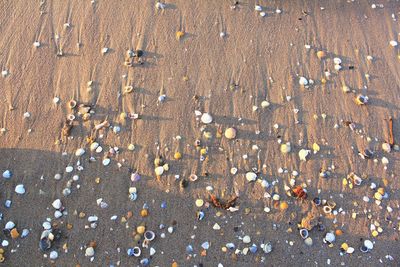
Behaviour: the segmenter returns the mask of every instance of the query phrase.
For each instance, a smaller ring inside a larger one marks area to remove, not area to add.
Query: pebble
[[[247,244],[251,242],[251,240],[250,236],[246,235],[245,237],[244,235],[242,242],[243,240],[243,243]]]
[[[210,244],[207,240],[206,242],[202,243],[201,246],[203,249],[208,250],[210,246]]]
[[[60,199],[55,199],[57,200],[54,200],[52,204],[53,208],[57,209],[57,210],[61,209],[62,205],[62,203]]]
[[[93,247],[87,247],[85,251],[85,256],[90,257],[94,256],[95,252]]]
[[[58,258],[58,252],[56,251],[51,251],[49,255],[49,258],[52,260],[54,260]]]
[[[246,175],[246,179],[248,182],[252,182],[256,180],[257,178],[257,174],[256,174],[253,172],[247,172]]]
[[[206,124],[210,124],[213,120],[212,116],[211,115],[207,113],[203,113],[201,117],[201,119],[202,123]]]
[[[198,199],[195,201],[195,205],[198,207],[202,207],[204,203],[204,200],[202,199]]]

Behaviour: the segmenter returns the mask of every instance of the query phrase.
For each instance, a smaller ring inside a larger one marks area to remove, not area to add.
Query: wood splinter
[[[393,118],[391,117],[389,117],[389,144],[392,148],[395,144],[393,132]]]

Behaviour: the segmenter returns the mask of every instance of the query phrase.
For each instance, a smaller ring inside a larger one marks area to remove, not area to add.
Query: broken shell
[[[141,178],[140,174],[137,172],[135,172],[131,174],[131,178],[130,178],[132,182],[138,182]]]
[[[269,102],[266,100],[265,100],[261,102],[261,106],[262,108],[266,108],[270,106],[270,102]]]
[[[288,207],[288,203],[286,201],[282,201],[279,206],[280,210],[283,211],[287,209]]]
[[[189,180],[193,182],[197,180],[198,178],[198,176],[194,174],[192,174],[189,176]]]
[[[269,253],[271,252],[273,248],[271,243],[266,243],[268,244],[261,244],[261,248],[263,249],[264,253],[268,254]]]
[[[398,42],[394,40],[392,40],[389,42],[390,46],[395,47],[398,45]]]
[[[246,176],[247,181],[252,182],[256,180],[257,178],[257,174],[256,174],[253,172],[248,172],[247,171]]]
[[[367,104],[369,99],[368,96],[366,96],[359,94],[356,98],[355,100],[356,104],[360,105],[364,105]]]
[[[238,169],[234,167],[233,166],[230,170],[230,172],[233,176],[234,175],[237,173]]]
[[[201,117],[201,121],[205,124],[210,124],[213,120],[212,116],[208,113],[203,113]]]
[[[67,116],[67,120],[72,122],[73,121],[75,120],[75,115],[73,114],[68,114]]]
[[[372,242],[373,241],[367,240],[365,240],[363,244],[368,250],[372,250],[374,246]]]
[[[90,146],[90,150],[93,151],[94,151],[99,147],[99,143],[95,142],[93,142]]]
[[[111,159],[106,157],[106,158],[103,159],[102,164],[105,166],[109,165],[111,161]]]
[[[74,109],[76,107],[77,103],[75,100],[71,99],[68,103],[68,107],[71,109]]]
[[[324,206],[323,209],[324,213],[329,214],[332,212],[332,208],[328,206]]]
[[[237,136],[236,135],[237,132],[235,128],[228,128],[226,129],[224,134],[227,139],[233,139]]]
[[[94,249],[93,247],[89,247],[87,248],[86,248],[85,252],[85,256],[90,257],[94,256],[94,252],[95,254]]]
[[[300,232],[300,236],[304,239],[306,239],[309,235],[309,233],[307,229],[300,229],[299,234]]]
[[[335,241],[335,236],[332,232],[328,232],[325,236],[324,241],[328,243],[331,243]]]
[[[307,237],[304,241],[304,243],[308,246],[312,246],[313,242],[312,238],[311,237]]]
[[[333,59],[335,65],[339,65],[343,62],[342,61],[340,58],[336,57]]]
[[[309,157],[311,152],[310,150],[302,149],[301,149],[298,154],[300,159],[300,160],[305,161],[307,161]]]
[[[18,194],[25,194],[26,191],[23,184],[20,184],[15,187],[15,192]]]

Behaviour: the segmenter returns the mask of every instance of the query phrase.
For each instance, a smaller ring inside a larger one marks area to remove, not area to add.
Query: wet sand
[[[231,10],[231,1],[167,1],[165,10],[157,10],[153,1],[46,1],[4,1],[0,10],[0,67],[10,74],[0,78],[1,114],[0,128],[5,128],[0,137],[0,171],[12,170],[14,174],[10,180],[1,180],[0,202],[12,199],[11,209],[2,208],[3,224],[12,219],[19,229],[32,229],[28,237],[11,240],[5,251],[5,266],[108,266],[119,261],[121,266],[138,265],[140,260],[126,255],[126,249],[135,245],[131,233],[142,221],[157,234],[150,266],[169,266],[175,261],[181,266],[205,265],[246,266],[326,265],[329,258],[332,265],[398,266],[399,210],[399,152],[385,153],[380,146],[389,139],[388,118],[393,117],[395,141],[400,140],[399,97],[400,74],[399,50],[388,43],[399,38],[397,15],[400,5],[397,1],[377,1],[385,6],[373,8],[368,1],[246,1]],[[346,213],[328,217],[318,208],[327,231],[341,229],[344,235],[337,236],[332,249],[322,242],[325,231],[310,231],[314,244],[310,247],[304,244],[297,230],[297,224],[313,207],[312,198],[333,199]],[[53,245],[60,255],[53,264],[37,247],[45,218],[52,218],[63,231],[63,238]],[[239,211],[234,212],[202,207],[207,216],[199,222],[196,218],[196,198],[208,199],[207,186],[213,186],[213,194],[226,198],[237,194]],[[103,129],[95,133],[96,140],[106,152],[110,146],[121,148],[107,168],[100,163],[104,155],[91,152],[85,138],[93,133],[94,126],[105,120],[122,128],[118,135],[110,129]],[[69,139],[61,136],[62,125],[70,111],[67,104],[70,99],[90,105],[95,112],[87,122],[77,117]],[[222,252],[221,247],[232,241],[240,250],[254,243],[258,245],[265,241],[273,243],[273,252],[233,256],[235,251]],[[303,201],[287,196],[284,187],[289,181],[293,170],[300,172],[295,184],[306,186],[309,198]],[[157,145],[170,168],[159,181],[155,178],[153,161],[157,153]],[[143,65],[123,66],[127,48],[144,50]],[[266,190],[257,182],[248,184],[244,174],[253,168],[258,168],[259,178],[275,184]],[[342,181],[351,171],[364,177],[363,184],[352,189],[343,186]],[[97,229],[83,229],[88,220],[73,214],[75,210],[100,217]],[[389,195],[379,206],[374,203],[371,182],[383,187]],[[79,159],[84,170],[65,173],[66,165],[76,166],[75,150],[82,147],[88,152]],[[61,198],[68,214],[55,220],[51,202],[57,198]],[[315,142],[322,148],[306,162],[299,160],[298,151],[303,148],[311,149]],[[265,198],[265,192],[277,194],[290,205],[286,211],[279,210],[271,198]],[[236,127],[236,140],[216,137],[218,128]],[[373,251],[364,254],[359,251],[360,238],[373,240],[375,244]],[[202,162],[193,143],[199,138],[208,150],[206,162]],[[195,109],[213,115],[213,124],[205,125],[196,119]],[[86,257],[84,248],[91,241],[98,243],[93,263]],[[81,178],[73,184],[71,196],[63,197],[62,190],[75,173]],[[200,178],[181,191],[179,181],[192,173]],[[373,150],[378,163],[360,158],[357,151]],[[351,255],[340,255],[340,246],[344,241],[357,250]],[[120,112],[138,113],[141,119],[120,121]],[[377,220],[384,232],[373,238],[369,226]],[[355,105],[354,99],[357,94],[368,95],[369,103],[364,106]],[[292,152],[283,156],[278,140],[292,143]],[[137,169],[143,178],[132,184],[128,168]],[[138,199],[130,202],[128,195],[130,185],[138,188]],[[299,85],[300,75],[315,81],[308,89]],[[329,178],[319,178],[319,169],[333,167]],[[13,188],[23,182],[27,194],[17,196]],[[201,244],[206,241],[212,243],[205,256],[200,256]],[[141,218],[139,213],[145,203],[149,204],[149,217]],[[188,259],[185,249],[191,243],[197,256]],[[170,227],[176,221],[174,234],[158,228],[160,223]],[[342,59],[342,70],[334,71],[334,57]],[[101,197],[110,206],[103,210],[95,202]],[[119,221],[129,210],[135,215],[125,223]],[[253,241],[246,245],[237,238],[248,234]],[[201,132],[204,127],[214,136],[207,140]],[[254,4],[261,5],[267,16],[261,17]],[[322,61],[315,54],[321,49],[327,53]],[[355,132],[345,125],[344,121],[355,122]],[[127,85],[133,85],[133,93],[122,94]],[[178,30],[186,33],[179,41],[175,36]],[[173,159],[176,151],[182,152],[182,160]],[[381,161],[383,156],[389,160],[386,171]],[[64,177],[58,182],[52,177],[59,172]],[[267,100],[271,106],[262,109],[262,100]],[[229,173],[232,167],[239,168],[236,176]],[[211,229],[216,222],[223,228],[218,231]],[[343,93],[343,84],[355,91]],[[164,102],[157,101],[161,93],[167,95]],[[119,216],[116,222],[109,220],[113,214]],[[129,144],[135,144],[134,152],[127,149]],[[167,204],[166,210],[159,207],[164,200]],[[363,202],[364,196],[370,196],[370,203]],[[70,231],[65,228],[68,222],[74,226]],[[52,103],[55,96],[61,100],[58,104]],[[327,70],[332,74],[328,79],[323,72]],[[352,212],[358,213],[357,219],[352,219]],[[68,254],[61,248],[66,242]],[[106,54],[100,52],[106,47],[110,49]],[[34,47],[34,41],[40,42],[40,47]],[[88,162],[92,155],[98,161]],[[94,82],[89,91],[88,81]],[[279,168],[289,172],[280,174]],[[158,237],[164,232],[167,238]]]

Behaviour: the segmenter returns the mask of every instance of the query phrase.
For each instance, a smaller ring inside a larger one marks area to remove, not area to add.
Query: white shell
[[[326,234],[325,239],[327,241],[331,243],[335,241],[335,235],[331,232],[330,232]]]
[[[57,219],[62,217],[62,215],[63,215],[61,211],[57,210],[54,212],[54,217]]]
[[[26,191],[23,184],[20,184],[15,187],[15,192],[18,194],[24,194]]]
[[[104,166],[108,166],[110,164],[111,160],[110,158],[104,158],[102,162],[102,163]]]
[[[266,15],[266,13],[264,12],[260,12],[260,16],[263,17],[267,16]]]
[[[9,74],[8,70],[3,70],[1,73],[2,77],[4,78],[8,76]]]
[[[301,149],[298,154],[300,159],[300,160],[305,161],[307,161],[308,156],[311,154],[311,150]]]
[[[53,208],[57,209],[57,210],[61,208],[62,207],[62,203],[60,199],[55,199],[57,200],[54,200],[52,204]]]
[[[67,166],[65,170],[67,173],[71,173],[73,171],[73,167],[71,166]]]
[[[396,47],[398,44],[398,42],[394,40],[392,40],[391,42],[390,40],[390,44],[392,47]]]
[[[243,240],[243,243],[247,244],[251,242],[251,240],[250,236],[246,235],[245,237],[244,235],[242,242]]]
[[[373,241],[367,240],[364,241],[364,246],[368,249],[370,250],[373,249],[374,246],[372,242]]]
[[[255,5],[255,11],[262,11],[262,7],[259,5]]]
[[[94,252],[95,254],[93,247],[89,247],[87,248],[86,248],[85,252],[85,256],[90,257],[94,256]]]
[[[109,50],[109,48],[105,47],[103,48],[102,48],[101,52],[102,54],[106,54]]]
[[[2,175],[4,177],[2,178],[9,179],[13,176],[12,175],[11,171],[7,170],[5,171],[4,171]]]
[[[54,260],[58,258],[58,252],[56,251],[51,251],[49,255],[49,258],[52,260]]]
[[[388,158],[384,157],[383,156],[381,160],[383,165],[385,165],[389,164],[389,162]]]
[[[40,42],[36,41],[33,43],[33,46],[37,48],[41,46]]]
[[[342,69],[342,66],[340,65],[335,65],[334,67],[336,71],[338,71]]]
[[[205,124],[208,124],[212,122],[213,120],[212,116],[208,113],[203,113],[201,117],[201,121]]]
[[[157,9],[161,9],[161,10],[165,9],[166,5],[160,2],[157,2],[155,6]]]
[[[100,146],[98,146],[95,150],[96,153],[101,153],[103,150],[104,149]]]
[[[338,65],[342,63],[341,59],[336,57],[333,59],[335,65]]]
[[[238,169],[236,167],[232,167],[230,170],[230,172],[233,176],[234,175],[237,173]]]
[[[349,248],[345,251],[349,254],[352,254],[353,253],[355,249],[352,247],[347,247]]]
[[[161,166],[155,168],[155,173],[157,176],[161,176],[163,174],[164,170],[165,169]]]
[[[82,148],[78,148],[75,153],[76,156],[79,157],[85,154],[85,149]]]
[[[5,229],[10,230],[14,228],[15,227],[15,223],[11,221],[8,221],[5,226]]]
[[[251,182],[256,180],[257,179],[257,175],[253,172],[248,172],[247,171],[246,176],[247,181]]]
[[[386,151],[384,152],[390,153],[391,152],[391,148],[390,144],[386,143],[383,143],[382,146],[383,151]]]
[[[95,142],[93,142],[90,146],[90,150],[93,151],[94,151],[99,147],[99,143]]]
[[[270,102],[269,102],[266,100],[265,100],[261,102],[261,106],[262,108],[266,108],[270,106]]]
[[[300,85],[305,86],[308,84],[308,80],[304,77],[300,77],[299,82]]]

